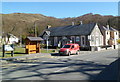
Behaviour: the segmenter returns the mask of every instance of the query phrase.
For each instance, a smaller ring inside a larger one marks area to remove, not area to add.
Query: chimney
[[[84,24],[82,23],[84,22],[80,21],[80,25]]]
[[[74,22],[72,22],[72,26],[74,26]]]
[[[108,25],[107,25],[107,26],[108,31],[110,26]]]
[[[47,28],[45,29],[49,29],[51,26],[52,25],[47,25]]]

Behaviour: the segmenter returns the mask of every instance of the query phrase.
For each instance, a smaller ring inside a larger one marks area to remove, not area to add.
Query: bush
[[[45,44],[40,44],[40,47],[43,48],[47,45]]]
[[[120,39],[117,40],[118,44],[120,44]]]

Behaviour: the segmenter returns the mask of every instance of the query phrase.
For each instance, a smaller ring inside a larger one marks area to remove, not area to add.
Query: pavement
[[[33,54],[27,54],[24,56],[19,56],[15,57],[5,58],[0,59],[0,63],[1,61],[3,65],[4,64],[8,62],[9,61],[23,60],[26,60],[36,58],[46,57],[49,58],[56,58],[60,57],[60,55],[57,53],[37,53]],[[93,52],[90,51],[80,51],[81,56],[82,54],[86,54],[87,53],[88,54]],[[61,56],[61,57],[62,57],[63,56]],[[65,57],[64,56],[64,58],[65,58]]]
[[[8,63],[3,63],[2,66],[2,79],[5,80],[119,80],[117,76],[120,74],[118,74],[119,70],[118,67],[119,63],[118,54],[118,50],[107,50],[103,51],[96,52],[86,51],[81,51],[79,55],[63,56],[58,56],[60,55],[56,53],[48,54],[44,53],[40,54],[32,54],[24,56],[19,57],[15,57],[11,58],[3,59],[5,61],[7,60]],[[9,60],[12,59],[11,61]]]

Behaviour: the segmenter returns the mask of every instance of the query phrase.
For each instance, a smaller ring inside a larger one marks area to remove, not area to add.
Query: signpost
[[[49,41],[50,31],[46,31],[46,36],[45,36],[47,47],[47,51],[48,53],[48,49]]]
[[[47,49],[47,53],[48,51],[48,41],[49,37],[50,36],[46,35],[46,39]]]
[[[14,54],[14,50],[13,46],[14,48],[13,44],[11,45],[3,45],[3,58],[5,55],[6,50],[7,51],[11,51],[11,54],[12,58]]]

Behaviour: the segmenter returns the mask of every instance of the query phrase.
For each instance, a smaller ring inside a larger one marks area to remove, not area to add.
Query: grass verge
[[[25,53],[25,48],[17,48],[19,47],[15,48],[14,53],[14,57],[28,55],[26,54]],[[0,58],[7,58],[12,57],[11,54],[11,52],[5,52],[5,57],[2,57],[2,52],[0,52]],[[54,50],[48,50],[48,51],[45,49],[41,49],[41,53],[54,53],[56,51]]]

